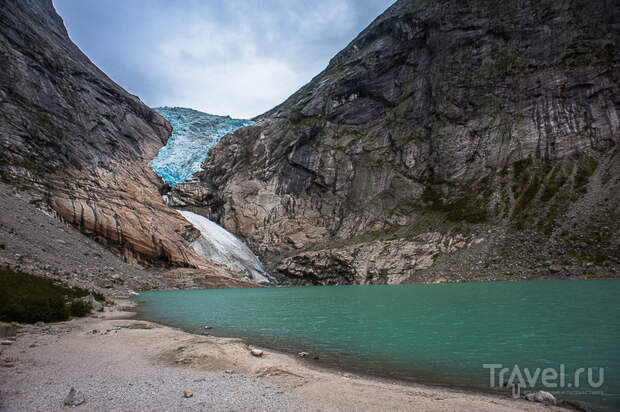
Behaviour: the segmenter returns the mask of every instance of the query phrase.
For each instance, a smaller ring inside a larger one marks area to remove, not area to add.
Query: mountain
[[[176,212],[165,205],[160,192],[166,186],[148,165],[171,135],[171,126],[163,117],[115,83],[93,64],[69,38],[61,18],[56,13],[50,0],[0,0],[0,157],[0,180],[31,194],[31,202],[44,209],[52,210],[61,218],[82,232],[113,250],[127,262],[137,265],[196,268],[212,277],[221,277],[219,284],[245,284],[236,280],[236,276],[222,266],[208,261],[194,252],[190,244],[200,238],[200,232]]]
[[[620,265],[620,166],[619,67],[620,9],[613,0],[516,1],[399,0],[331,60],[327,68],[278,107],[254,119],[255,124],[224,137],[210,153],[194,181],[179,185],[169,194],[173,204],[189,207],[247,240],[249,246],[267,262],[267,269],[285,282],[323,284],[455,281],[584,276],[618,276]]]

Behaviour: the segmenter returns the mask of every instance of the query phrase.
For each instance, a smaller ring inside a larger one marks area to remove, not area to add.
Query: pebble
[[[73,387],[71,387],[70,391],[66,398],[65,397],[64,403],[66,406],[70,406],[73,407],[78,406],[82,404],[86,401],[84,394],[81,391],[77,390]]]
[[[184,392],[184,396],[185,398],[189,398],[193,397],[194,394],[193,393],[191,390],[186,389]]]

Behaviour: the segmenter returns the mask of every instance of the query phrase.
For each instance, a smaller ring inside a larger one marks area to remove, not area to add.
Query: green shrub
[[[486,200],[483,195],[481,198],[474,194],[467,195],[451,203],[445,203],[441,195],[428,185],[420,198],[427,204],[427,210],[447,213],[448,220],[455,222],[465,221],[471,223],[481,223],[486,221],[488,217],[486,206]]]
[[[15,270],[7,266],[0,269],[0,321],[9,322],[13,321],[25,323],[34,323],[39,321],[48,322],[62,321],[68,319],[73,312],[84,314],[84,308],[79,305],[67,304],[75,299],[88,295],[89,291],[79,288],[70,288],[51,279],[41,277]]]
[[[101,302],[101,303],[106,302],[106,298],[103,294],[93,291],[92,294],[96,301]]]
[[[592,158],[589,158],[581,164],[579,166],[575,176],[575,188],[581,188],[589,183],[589,179],[595,171],[598,165],[596,160]]]
[[[70,312],[72,316],[81,317],[85,316],[91,312],[92,306],[90,302],[86,302],[78,299],[79,300],[73,300],[70,305]]]
[[[534,176],[534,177],[524,193],[519,199],[515,207],[514,213],[517,214],[524,212],[529,204],[533,200],[540,189],[541,182],[539,176]]]
[[[562,173],[559,166],[552,174],[549,179],[541,195],[540,200],[544,202],[547,202],[552,199],[565,183],[567,179]]]
[[[484,205],[484,201],[478,199],[473,195],[467,195],[454,202],[444,205],[443,210],[449,213],[447,215],[448,219],[454,222],[466,221],[470,223],[482,223],[486,221],[488,217],[487,210]]]

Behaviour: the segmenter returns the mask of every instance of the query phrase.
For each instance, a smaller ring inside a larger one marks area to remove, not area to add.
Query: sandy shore
[[[432,411],[461,410],[494,411],[546,411],[563,409],[524,401],[412,384],[390,383],[309,366],[306,360],[265,349],[262,358],[252,356],[248,345],[241,340],[194,335],[158,324],[130,319],[132,313],[127,311],[128,302],[120,302],[113,308],[107,308],[104,314],[40,327],[27,326],[20,329],[15,344],[0,347],[0,411],[46,411],[64,409],[63,401],[72,386],[84,393],[86,402],[73,410],[150,410],[202,410],[377,411],[400,410]],[[184,398],[184,390],[192,391],[193,397]]]

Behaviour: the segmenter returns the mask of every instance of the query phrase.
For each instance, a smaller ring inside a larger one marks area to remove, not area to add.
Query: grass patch
[[[522,159],[514,162],[513,165],[514,174],[517,178],[524,174],[525,171],[526,173],[527,168],[531,166],[533,161],[529,158],[525,158],[527,159]]]
[[[488,200],[483,195],[482,197],[472,194],[467,195],[453,202],[446,203],[438,192],[429,186],[427,186],[422,194],[421,198],[427,205],[427,209],[436,212],[444,212],[449,220],[453,222],[460,222],[465,221],[473,224],[487,222],[488,215],[486,207]]]
[[[93,306],[89,303],[81,300],[74,300],[70,303],[69,308],[69,310],[72,316],[81,317],[86,316],[91,311],[92,307]]]
[[[539,176],[534,176],[530,184],[522,195],[519,199],[515,207],[514,214],[519,214],[523,212],[535,197],[540,189],[540,184],[541,182]]]
[[[482,203],[484,202],[478,200],[474,195],[467,195],[454,202],[444,205],[444,212],[446,210],[448,219],[454,222],[459,222],[464,221],[475,224],[476,223],[484,223],[487,219],[487,211]]]
[[[596,169],[598,164],[596,160],[592,158],[588,158],[584,163],[579,166],[575,176],[574,184],[576,189],[582,188],[584,186],[588,184],[590,178]]]
[[[60,284],[54,280],[36,276],[15,270],[7,266],[0,269],[0,321],[9,322],[34,323],[39,321],[52,322],[67,320],[71,316],[83,316],[90,312],[90,303],[83,302],[78,299],[89,294],[86,289],[68,287]]]
[[[92,294],[96,301],[101,302],[101,303],[106,302],[106,298],[103,294],[93,291]]]
[[[544,202],[547,202],[551,200],[565,183],[567,179],[561,172],[561,166],[558,166],[554,171],[550,177],[541,195],[540,200]]]
[[[428,204],[428,208],[435,211],[440,211],[443,203],[441,195],[430,186],[426,186],[421,196],[421,200],[426,204]]]

